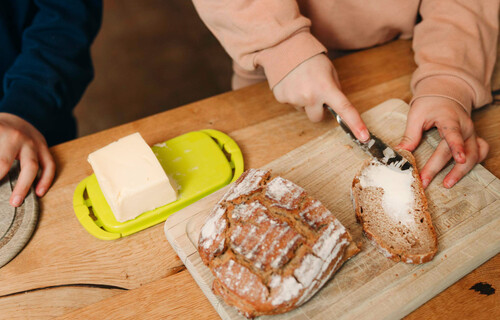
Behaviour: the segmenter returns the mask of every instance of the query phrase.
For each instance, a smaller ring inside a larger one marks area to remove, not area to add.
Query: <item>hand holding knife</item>
[[[362,142],[356,138],[350,129],[344,122],[340,116],[329,106],[325,104],[324,106],[335,118],[339,124],[342,129],[346,132],[351,139],[355,142],[368,154],[376,159],[380,162],[387,165],[398,169],[404,171],[409,169],[413,169],[412,164],[406,160],[403,156],[386,144],[381,140],[370,132],[369,131],[370,138],[366,142]]]

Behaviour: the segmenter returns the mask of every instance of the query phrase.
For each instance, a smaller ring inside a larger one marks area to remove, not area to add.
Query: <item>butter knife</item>
[[[403,171],[413,168],[412,164],[408,161],[400,154],[393,149],[376,136],[369,132],[370,138],[367,142],[362,142],[357,139],[350,129],[344,122],[340,116],[329,106],[325,104],[324,107],[332,114],[339,124],[342,129],[347,133],[350,138],[360,146],[362,150],[382,163],[389,166],[394,167]]]

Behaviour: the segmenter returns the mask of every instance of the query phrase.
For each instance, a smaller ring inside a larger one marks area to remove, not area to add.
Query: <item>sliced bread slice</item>
[[[362,225],[365,236],[374,243],[385,256],[395,261],[402,261],[406,263],[418,264],[430,261],[437,251],[437,238],[427,206],[427,201],[422,184],[420,180],[413,155],[405,150],[397,150],[414,165],[412,170],[401,171],[382,164],[374,160],[365,162],[361,169],[356,175],[353,181],[352,188],[353,203],[358,223]]]

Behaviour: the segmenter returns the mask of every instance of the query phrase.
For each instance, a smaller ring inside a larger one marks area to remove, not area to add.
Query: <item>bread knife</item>
[[[380,162],[384,164],[401,170],[402,171],[413,169],[413,165],[400,154],[392,148],[370,132],[369,131],[370,139],[366,142],[362,142],[357,139],[350,129],[344,122],[340,116],[328,105],[324,104],[324,107],[332,114],[339,124],[340,126],[354,142],[360,146],[366,153],[373,157]]]

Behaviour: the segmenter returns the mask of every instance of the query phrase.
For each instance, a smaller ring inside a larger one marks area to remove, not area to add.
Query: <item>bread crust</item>
[[[235,307],[244,315],[249,318],[261,315],[269,315],[287,312],[299,306],[311,298],[342,265],[346,260],[359,252],[349,233],[325,206],[316,200],[310,197],[304,189],[285,179],[278,177],[271,179],[269,171],[250,169],[241,176],[222,198],[210,214],[201,230],[198,246],[198,250],[203,261],[210,269],[214,275],[213,292],[221,297],[226,303]]]
[[[390,247],[388,243],[383,240],[383,235],[375,233],[375,230],[371,230],[365,222],[363,213],[360,204],[360,192],[359,187],[360,183],[359,179],[364,169],[371,164],[371,160],[365,161],[361,168],[355,176],[353,180],[351,193],[357,221],[363,227],[363,233],[378,249],[382,253],[388,258],[396,262],[400,261],[411,264],[421,264],[430,261],[435,255],[437,251],[437,235],[430,215],[428,211],[428,205],[423,186],[420,179],[415,159],[412,153],[406,150],[400,149],[396,150],[409,161],[413,167],[414,186],[418,193],[418,197],[421,202],[421,213],[424,217],[423,222],[425,222],[428,230],[428,241],[432,242],[433,246],[428,252],[419,254],[412,254],[408,252],[398,251]]]

